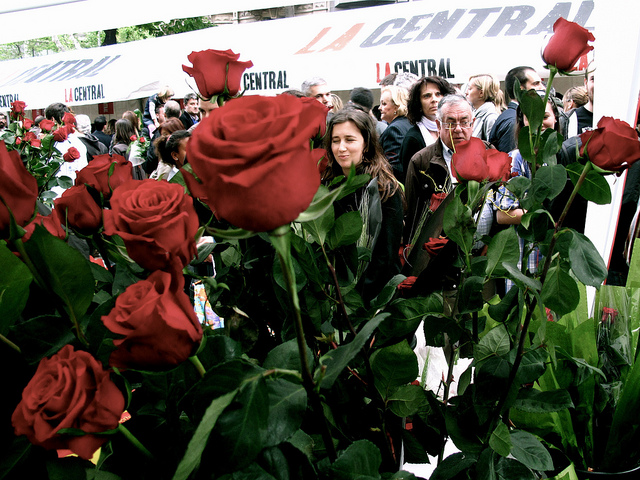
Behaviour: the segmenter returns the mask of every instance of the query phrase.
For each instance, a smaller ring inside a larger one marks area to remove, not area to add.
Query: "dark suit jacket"
[[[418,126],[414,125],[407,132],[402,143],[400,154],[400,158],[403,168],[401,182],[404,183],[405,181],[409,163],[414,154],[426,147],[424,139]]]
[[[411,128],[411,124],[406,116],[401,116],[394,119],[380,136],[380,143],[387,159],[391,165],[395,176],[399,179],[403,176],[403,169],[400,157],[400,152],[403,140],[406,134]]]
[[[180,122],[181,121],[185,128],[185,130],[187,130],[192,126],[195,124],[195,123],[192,118],[187,112],[183,111],[179,118]]]
[[[515,137],[516,115],[517,103],[513,101],[509,103],[508,107],[496,120],[490,134],[489,141],[495,148],[504,153],[508,153],[517,148],[517,142]]]

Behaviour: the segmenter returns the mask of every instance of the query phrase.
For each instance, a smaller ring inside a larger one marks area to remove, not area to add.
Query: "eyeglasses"
[[[443,122],[442,124],[446,130],[455,130],[458,126],[462,128],[463,129],[467,129],[472,127],[472,122],[465,121],[461,122]]]

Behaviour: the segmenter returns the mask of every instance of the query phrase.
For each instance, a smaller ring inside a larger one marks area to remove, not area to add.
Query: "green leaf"
[[[402,385],[388,398],[390,410],[396,415],[400,417],[408,417],[413,415],[418,412],[421,407],[427,402],[426,395],[424,389],[418,385]]]
[[[443,225],[443,229],[448,238],[455,242],[461,248],[463,252],[470,252],[473,244],[473,238],[475,231],[475,225],[473,221],[471,209],[467,206],[463,204],[460,198],[457,195],[446,207],[444,214]]]
[[[7,248],[6,244],[3,240],[0,244],[0,271],[2,274],[0,277],[0,334],[6,335],[11,325],[20,318],[20,314],[23,310],[27,302],[29,295],[29,288],[33,278],[27,266]]]
[[[525,195],[531,184],[531,180],[524,176],[519,176],[511,178],[507,183],[506,187],[516,198],[520,199],[524,198]]]
[[[610,185],[604,177],[596,171],[592,170],[588,172],[578,193],[584,198],[597,204],[603,205],[611,203],[612,197]],[[584,168],[582,164],[576,162],[567,166],[567,170],[572,183],[576,184]]]
[[[535,202],[541,203],[545,200],[555,198],[563,190],[567,180],[567,173],[564,166],[560,165],[555,165],[551,166],[543,166],[539,168],[529,190],[529,194]]]
[[[187,480],[200,463],[200,459],[205,448],[210,434],[221,414],[234,399],[239,390],[236,389],[213,400],[204,415],[190,441],[184,456],[180,462],[174,475],[172,480]]]
[[[509,455],[512,446],[508,427],[502,422],[499,422],[497,426],[490,436],[489,440],[489,444],[492,449],[501,456],[506,457]]]
[[[520,462],[529,468],[540,471],[553,470],[553,462],[550,453],[536,437],[530,433],[520,430],[514,430],[510,436],[512,445],[511,454]]]
[[[516,267],[520,256],[519,243],[518,237],[514,228],[507,228],[497,233],[492,239],[488,246],[486,257],[487,257],[486,275],[490,277],[499,277],[504,276],[508,273],[501,264],[506,263]]]
[[[483,336],[475,347],[474,351],[474,356],[477,362],[481,361],[492,356],[501,356],[507,354],[511,348],[509,335],[505,328],[498,326],[491,329],[487,334]]]
[[[61,177],[57,177],[58,183],[59,186],[64,189],[67,189],[73,186],[73,181],[70,177],[66,176],[59,176]]]
[[[446,480],[454,478],[455,476],[472,466],[477,462],[477,458],[463,453],[455,453],[445,458],[442,462],[440,462],[431,476],[429,480]]]
[[[409,346],[407,340],[401,342],[378,350],[371,355],[370,361],[373,372],[375,385],[382,398],[386,400],[393,394],[396,388],[402,385],[408,384],[416,379],[419,373],[417,357],[413,351]]]
[[[38,363],[42,358],[50,356],[75,339],[73,330],[67,319],[59,316],[49,315],[43,315],[26,320],[15,325],[12,330],[17,344],[21,346],[22,354],[29,363]]]
[[[580,293],[575,280],[558,265],[549,268],[541,294],[541,298],[545,306],[549,308],[561,316],[571,312],[578,306],[580,298]]]
[[[94,280],[89,262],[81,253],[60,239],[51,235],[44,227],[37,225],[29,241],[24,244],[28,254],[44,282],[60,299],[63,307],[69,317],[79,320],[84,314],[91,303],[94,293]]]
[[[300,371],[301,367],[301,364],[297,340],[293,339],[276,346],[270,350],[264,362],[263,367],[267,369],[275,368]],[[307,346],[306,354],[309,365],[313,365],[314,360],[313,353],[309,347]]]
[[[332,205],[336,200],[366,184],[370,179],[369,175],[354,175],[355,170],[348,177],[346,182],[338,187],[331,191],[323,185],[320,186],[308,208],[303,212],[299,216],[295,221],[302,223],[308,222],[322,216]]]
[[[544,118],[545,108],[544,101],[536,90],[523,91],[519,97],[519,105],[524,115],[528,121],[530,130],[536,132],[541,125]]]
[[[522,384],[527,384],[535,381],[545,372],[545,362],[548,356],[547,352],[542,348],[538,348],[536,349],[530,350],[524,353],[517,374],[517,383]],[[515,360],[515,350],[513,359]]]
[[[367,440],[357,440],[344,450],[330,468],[332,480],[351,480],[355,479],[366,480],[380,479],[379,469],[382,462],[382,458],[379,449],[371,442]]]
[[[537,480],[538,477],[525,466],[517,460],[510,458],[505,458],[501,457],[496,467],[496,480]]]
[[[268,447],[277,445],[291,437],[300,427],[307,407],[307,395],[303,386],[283,379],[277,379],[273,380],[269,379],[267,382],[269,405],[269,412],[266,437],[264,446]]]
[[[370,320],[366,323],[351,342],[329,352],[321,357],[319,361],[321,366],[326,367],[326,371],[320,383],[321,388],[330,388],[341,372],[358,353],[365,343],[371,336],[379,325],[389,314],[387,313],[381,313]],[[320,374],[320,368],[316,372],[316,376]]]
[[[543,157],[542,162],[548,165],[556,165],[556,154],[561,149],[563,141],[563,137],[554,130],[552,129],[547,129],[542,133],[541,140]]]
[[[335,214],[333,205],[331,205],[320,217],[307,221],[303,225],[306,230],[313,238],[317,243],[321,245],[325,242],[327,235],[334,225],[335,221]]]
[[[595,247],[589,238],[582,234],[574,231],[569,249],[569,259],[572,270],[580,282],[586,285],[596,286],[600,286],[607,276],[608,272],[606,265],[599,252]]]
[[[458,300],[459,300],[458,306],[459,312],[463,314],[466,313],[476,312],[483,309],[484,303],[483,295],[484,281],[484,277],[476,276],[470,276],[463,281],[460,287]]]
[[[530,388],[531,389],[521,389],[513,407],[526,412],[536,413],[558,412],[569,408],[573,408],[574,404],[568,391],[563,389],[548,391],[542,391]]]
[[[363,225],[362,219],[359,211],[351,211],[342,215],[336,219],[332,229],[329,232],[327,236],[327,243],[332,250],[338,247],[355,243],[361,236]]]
[[[503,267],[508,271],[508,278],[512,279],[516,283],[520,286],[525,286],[535,291],[540,291],[542,287],[541,282],[531,277],[526,276],[521,272],[516,267],[506,263],[503,263]]]

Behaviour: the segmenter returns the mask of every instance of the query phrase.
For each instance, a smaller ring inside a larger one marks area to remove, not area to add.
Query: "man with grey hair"
[[[165,103],[164,108],[164,112],[166,119],[173,118],[177,118],[179,119],[182,112],[180,105],[176,100],[170,100]]]
[[[315,77],[304,81],[301,86],[301,90],[305,96],[314,98],[331,110],[333,107],[331,95],[331,91],[328,86],[325,80],[319,77]]]
[[[472,106],[463,95],[454,94],[443,97],[438,104],[436,123],[439,135],[439,140],[417,152],[411,159],[408,167],[405,185],[408,207],[405,228],[404,243],[409,244],[415,236],[419,234],[430,209],[432,195],[442,193],[447,194],[452,190],[455,179],[451,173],[451,162],[455,146],[470,139],[472,134],[473,120]],[[489,144],[485,142],[486,147],[490,148]]]
[[[78,138],[85,146],[87,151],[86,156],[88,162],[92,161],[95,155],[108,154],[108,149],[96,136],[91,134],[91,122],[89,116],[82,114],[76,115],[76,126]]]

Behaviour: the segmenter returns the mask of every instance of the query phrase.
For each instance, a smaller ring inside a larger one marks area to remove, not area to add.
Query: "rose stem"
[[[19,353],[21,353],[21,349],[15,344],[3,335],[0,334],[0,341],[1,341]]]
[[[315,389],[315,385],[307,359],[307,350],[295,280],[295,273],[291,261],[290,238],[290,226],[287,224],[269,232],[269,238],[277,253],[286,283],[288,292],[294,308],[294,323],[301,365],[304,387],[311,401],[312,407],[320,419],[322,437],[331,462],[337,460],[337,455],[322,407],[320,397]]]
[[[155,459],[154,458],[150,451],[122,424],[118,424],[118,429],[127,439],[132,444],[146,457],[151,460]]]
[[[196,354],[193,356],[189,357],[189,359],[196,369],[203,379],[206,373],[206,370]]]

